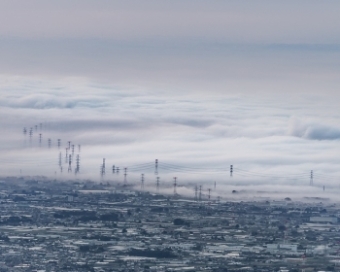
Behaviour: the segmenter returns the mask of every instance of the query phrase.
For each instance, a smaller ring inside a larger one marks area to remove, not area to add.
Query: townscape
[[[261,199],[233,201],[222,199],[202,199],[190,198],[179,195],[165,195],[133,190],[128,186],[86,181],[53,181],[40,177],[23,177],[19,178],[2,178],[0,184],[1,201],[0,220],[0,271],[248,271],[339,271],[340,231],[338,221],[340,205],[323,198],[310,198],[303,201],[287,197],[281,200]]]

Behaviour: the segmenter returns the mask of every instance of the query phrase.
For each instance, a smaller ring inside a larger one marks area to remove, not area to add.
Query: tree
[[[283,232],[284,230],[285,232],[286,228],[284,225],[279,225],[281,226],[278,226],[279,231]]]
[[[187,225],[188,227],[189,223],[188,222],[180,218],[176,218],[175,220],[174,218],[173,224],[176,225]]]

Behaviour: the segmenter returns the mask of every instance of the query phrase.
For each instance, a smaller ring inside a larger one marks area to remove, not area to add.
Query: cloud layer
[[[177,176],[180,186],[188,187],[183,192],[191,192],[194,185],[198,183],[212,187],[215,180],[220,184],[228,184],[223,190],[227,196],[233,189],[255,194],[259,191],[268,191],[262,195],[270,195],[270,191],[280,191],[280,185],[293,190],[310,184],[310,171],[314,169],[314,182],[316,189],[307,195],[315,195],[314,192],[322,192],[323,184],[330,188],[338,188],[339,134],[339,118],[336,101],[329,97],[299,94],[295,98],[270,94],[265,97],[246,95],[211,95],[199,96],[157,93],[153,90],[123,89],[115,86],[99,84],[83,79],[73,79],[62,81],[45,81],[28,78],[13,78],[3,77],[0,107],[4,131],[0,137],[1,150],[6,156],[1,159],[1,175],[36,175],[43,175],[65,179],[75,178],[100,180],[99,169],[102,159],[106,157],[107,169],[106,181],[123,183],[123,167],[129,167],[128,180],[138,188],[141,172],[145,174],[147,184],[153,186],[155,177],[152,162],[157,158],[162,163],[176,164],[179,168],[163,168],[158,172],[165,186],[171,188],[173,176]],[[81,170],[78,176],[66,173],[67,166],[65,149],[70,141],[75,145],[75,153],[81,156]],[[132,165],[151,162],[151,169],[132,169]],[[33,130],[32,140],[22,134],[23,127]],[[234,177],[229,179],[229,167],[232,163],[235,168]],[[119,175],[111,173],[111,165],[121,168]],[[63,174],[59,171],[58,162],[60,152],[62,158]],[[61,139],[61,148],[57,149],[57,139]],[[51,148],[48,147],[48,139],[51,139]],[[78,144],[82,146],[80,153],[77,148]],[[43,135],[39,144],[39,133]],[[38,128],[42,122],[42,131]],[[38,125],[37,132],[34,125]]]
[[[213,179],[225,185],[223,190],[227,193],[234,187],[247,192],[265,191],[298,190],[309,184],[310,171],[314,169],[315,187],[308,192],[312,195],[324,185],[337,190],[340,173],[338,169],[340,132],[338,108],[340,79],[339,1],[255,1],[208,1],[195,0],[166,2],[154,0],[91,1],[87,0],[33,1],[13,0],[0,2],[0,123],[2,130],[0,137],[0,175],[43,175],[61,179],[79,178],[99,180],[99,169],[102,159],[106,158],[109,169],[113,164],[122,168],[155,160],[188,167],[169,170],[164,168],[160,173],[162,180],[171,187],[173,175],[177,175],[183,193],[192,190],[192,185],[199,182],[209,187]],[[68,141],[81,146],[81,171],[78,177],[64,173],[67,167],[65,149]],[[131,171],[128,176],[130,182],[139,183],[140,173]],[[122,182],[122,174],[106,176],[107,180]],[[233,163],[236,175],[230,181],[228,169]],[[144,173],[150,182],[154,177],[153,168]],[[58,165],[60,151],[64,172],[60,173]],[[32,129],[32,138],[23,134],[24,126],[28,132]],[[61,150],[56,147],[57,139],[61,139]]]

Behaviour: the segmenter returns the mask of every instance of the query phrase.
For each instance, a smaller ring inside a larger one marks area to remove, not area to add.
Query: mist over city
[[[68,1],[14,0],[0,2],[0,199],[4,209],[0,214],[0,271],[309,271],[339,271],[338,249],[340,174],[340,119],[339,108],[340,64],[340,30],[339,3],[335,1],[181,1],[106,1],[74,0]],[[51,252],[45,256],[41,254],[48,246]],[[47,235],[39,239],[38,232]]]

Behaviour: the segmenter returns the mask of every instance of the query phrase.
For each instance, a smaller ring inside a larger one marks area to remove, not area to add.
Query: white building
[[[277,253],[285,251],[293,252],[297,252],[297,244],[289,244],[283,243],[285,244],[267,244],[267,251],[273,254],[273,253]]]
[[[338,221],[336,217],[310,217],[310,222],[315,223],[327,223],[336,224]]]

